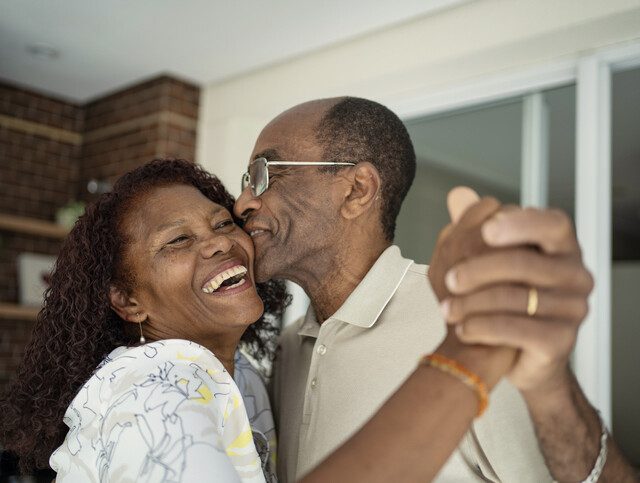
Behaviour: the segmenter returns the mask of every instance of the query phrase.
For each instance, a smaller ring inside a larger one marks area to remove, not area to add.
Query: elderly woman
[[[274,481],[275,434],[266,392],[257,373],[238,350],[239,344],[256,360],[272,358],[276,335],[273,319],[281,314],[287,298],[282,283],[254,284],[252,241],[231,216],[234,201],[217,179],[189,162],[156,160],[125,175],[85,213],[69,235],[61,251],[22,366],[1,407],[2,442],[19,456],[22,470],[51,466],[57,473],[57,482],[76,481]],[[408,481],[434,477],[474,417],[480,388],[470,383],[473,390],[429,364],[419,366],[401,388],[357,434],[307,477],[304,481],[385,480],[390,473]],[[490,389],[513,362],[513,350],[464,347],[449,335],[437,352],[471,367]]]

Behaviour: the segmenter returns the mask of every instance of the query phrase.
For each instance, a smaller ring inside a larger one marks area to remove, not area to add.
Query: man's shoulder
[[[397,288],[392,299],[410,299],[419,298],[423,300],[431,301],[434,297],[430,282],[428,278],[428,265],[419,264],[412,261]]]
[[[299,337],[298,333],[305,319],[305,314],[296,319],[290,323],[285,326],[282,330],[279,337],[279,343],[280,347],[287,346],[299,340],[300,335]]]
[[[428,271],[429,266],[424,264],[419,264],[412,260],[411,262],[412,262],[409,266],[407,272],[408,275],[413,276],[426,276]]]

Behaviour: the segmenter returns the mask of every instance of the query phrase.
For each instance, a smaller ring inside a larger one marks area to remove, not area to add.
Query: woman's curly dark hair
[[[37,468],[47,468],[50,453],[62,443],[68,429],[62,420],[66,409],[79,390],[106,355],[119,346],[135,344],[136,338],[125,329],[124,322],[111,308],[109,296],[110,286],[125,282],[126,270],[121,266],[124,243],[121,224],[140,196],[157,187],[178,184],[194,186],[209,199],[233,212],[234,199],[218,179],[196,165],[184,160],[154,160],[121,176],[110,192],[103,194],[76,223],[63,245],[52,274],[50,288],[45,292],[44,305],[37,318],[32,337],[16,376],[0,403],[0,436],[5,448],[18,456],[21,470],[27,472]],[[250,354],[259,359],[273,357],[278,329],[276,322],[289,300],[283,282],[271,281],[258,286],[258,292],[264,302],[265,312],[259,320],[247,328],[241,340]]]

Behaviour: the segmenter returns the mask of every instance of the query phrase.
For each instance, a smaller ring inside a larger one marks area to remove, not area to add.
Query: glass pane
[[[396,233],[396,242],[401,248],[404,256],[428,264],[440,229],[448,223],[449,219],[446,206],[446,194],[453,186],[464,185],[472,187],[482,195],[492,195],[507,203],[518,203],[520,195],[520,183],[522,112],[522,100],[518,98],[468,109],[410,121],[406,123],[417,153],[417,167],[416,178],[399,215]]]
[[[576,134],[576,93],[575,84],[545,91],[544,96],[549,115],[548,136],[549,143],[548,196],[548,206],[562,209],[574,219],[575,207],[575,156]]]
[[[614,73],[612,77],[612,290],[612,393],[613,428],[616,439],[623,451],[636,466],[640,466],[640,385],[637,373],[640,342],[640,323],[638,301],[640,290],[640,188],[640,88],[640,68]]]

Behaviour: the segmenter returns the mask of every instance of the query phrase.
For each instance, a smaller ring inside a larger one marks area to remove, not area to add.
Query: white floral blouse
[[[64,421],[70,429],[63,443],[50,457],[50,465],[57,474],[56,483],[83,482],[255,482],[274,481],[275,430],[266,392],[259,375],[242,355],[237,352],[235,371],[238,386],[218,359],[207,349],[192,342],[174,339],[154,342],[138,347],[119,347],[109,354],[72,401],[65,414]]]

